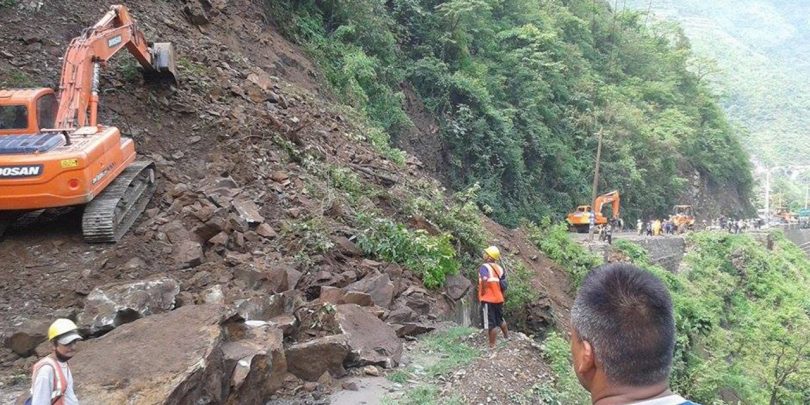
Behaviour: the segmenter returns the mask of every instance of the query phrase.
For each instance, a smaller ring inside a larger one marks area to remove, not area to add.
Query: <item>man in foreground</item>
[[[574,370],[581,384],[591,395],[592,404],[600,405],[636,404],[641,405],[679,405],[694,404],[669,390],[668,382],[675,342],[675,326],[671,299],[665,285],[652,274],[627,263],[615,263],[594,269],[585,278],[577,294],[572,311],[572,331],[571,342]]]
[[[64,405],[78,405],[78,400],[74,391],[72,374],[68,365],[68,361],[75,353],[75,343],[83,338],[78,334],[76,325],[68,319],[58,319],[51,324],[48,330],[48,338],[52,345],[52,353],[38,361],[34,366],[31,394],[31,405],[49,405],[53,404]]]

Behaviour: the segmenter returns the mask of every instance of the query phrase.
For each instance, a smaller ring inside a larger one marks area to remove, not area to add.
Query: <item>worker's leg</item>
[[[508,329],[507,324],[504,319],[504,321],[501,323],[500,328],[501,330],[505,339],[507,339],[509,338],[508,333]]]
[[[489,329],[488,334],[489,347],[494,350],[496,343],[496,336],[497,328],[493,327],[494,328]]]

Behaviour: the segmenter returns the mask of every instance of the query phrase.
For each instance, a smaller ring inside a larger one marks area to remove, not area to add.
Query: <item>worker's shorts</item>
[[[504,320],[502,312],[503,304],[501,303],[497,304],[482,302],[482,313],[483,327],[485,330],[489,330],[494,329],[500,327]]]

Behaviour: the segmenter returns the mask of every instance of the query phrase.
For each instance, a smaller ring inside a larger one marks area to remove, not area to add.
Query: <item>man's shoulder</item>
[[[672,394],[666,396],[632,403],[632,405],[700,405],[687,399],[677,394]]]

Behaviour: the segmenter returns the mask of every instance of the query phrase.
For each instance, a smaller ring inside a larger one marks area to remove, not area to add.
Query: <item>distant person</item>
[[[652,220],[651,220],[647,222],[646,227],[646,236],[652,236],[652,231],[653,233],[652,226]]]
[[[610,246],[612,243],[612,237],[614,230],[614,226],[612,222],[611,222],[607,224],[607,225],[604,232],[605,234],[605,239]]]
[[[660,236],[662,231],[662,223],[660,219],[656,219],[653,223],[653,235],[656,236]]]
[[[75,355],[75,343],[83,338],[78,333],[76,324],[68,319],[58,319],[49,326],[48,337],[51,343],[51,354],[39,360],[33,367],[31,395],[31,405],[78,405],[79,401],[74,391],[74,380],[68,362]]]
[[[481,304],[483,325],[488,335],[488,342],[491,349],[495,348],[497,332],[498,327],[502,331],[504,338],[508,340],[508,331],[507,324],[503,317],[503,304],[505,300],[504,292],[501,285],[501,281],[505,278],[505,270],[496,262],[501,259],[501,254],[499,250],[496,246],[488,246],[483,253],[483,263],[479,270],[478,297]]]
[[[596,231],[595,219],[595,215],[593,211],[589,211],[589,241],[592,241],[593,239],[594,232]]]
[[[659,279],[652,274],[627,263],[614,263],[594,269],[585,278],[577,294],[571,313],[571,347],[574,371],[583,387],[590,393],[592,403],[596,405],[630,404],[659,405],[685,405],[694,403],[670,391],[668,384],[675,343],[675,325],[671,299],[666,287]]]

